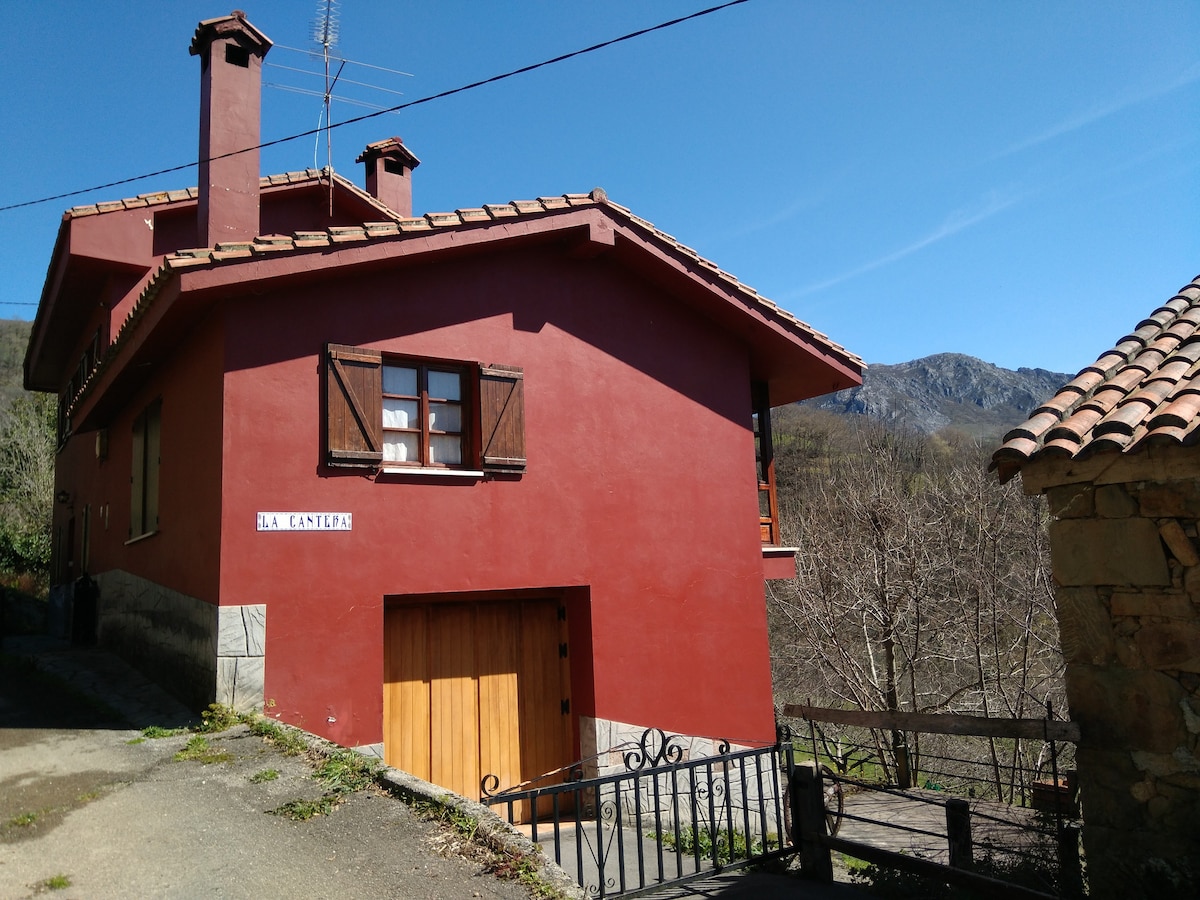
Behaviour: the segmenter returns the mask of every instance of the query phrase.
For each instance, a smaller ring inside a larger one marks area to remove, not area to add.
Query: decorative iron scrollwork
[[[482,797],[494,797],[500,782],[498,776],[494,774],[487,774],[481,779],[480,788]]]
[[[677,764],[683,760],[683,747],[675,742],[680,735],[667,735],[661,728],[647,728],[641,737],[639,747],[626,752],[622,758],[628,771],[636,771],[664,764]],[[657,734],[657,749],[654,749],[654,734]]]
[[[724,755],[730,753],[730,742],[723,738],[717,745],[717,753],[720,755]]]

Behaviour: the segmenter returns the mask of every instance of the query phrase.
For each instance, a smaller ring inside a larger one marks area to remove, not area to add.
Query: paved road
[[[526,898],[525,888],[481,873],[481,865],[455,852],[454,834],[414,816],[407,805],[383,791],[358,792],[329,815],[301,823],[264,813],[292,799],[315,799],[321,792],[306,761],[281,754],[241,726],[211,738],[212,745],[228,754],[229,760],[209,765],[173,759],[189,735],[139,741],[144,726],[172,727],[195,722],[195,716],[119,660],[101,651],[73,649],[47,639],[7,638],[0,659],[0,898],[32,898],[49,879],[64,875],[71,886],[51,895],[60,898],[332,897],[471,898]],[[846,900],[863,894],[848,885],[822,885],[789,876],[736,872],[657,894],[664,900]],[[271,781],[252,779],[270,768],[280,773]]]
[[[123,668],[109,656],[40,653],[40,662],[64,672],[82,693],[76,694],[9,657],[0,676],[0,898],[31,898],[48,879],[65,876],[71,887],[52,892],[56,898],[153,898],[373,897],[522,900],[530,895],[523,886],[480,873],[481,866],[453,852],[453,834],[415,816],[407,805],[382,791],[359,792],[328,815],[302,823],[265,813],[289,800],[319,798],[321,791],[303,757],[284,756],[242,726],[214,737],[210,743],[229,754],[228,761],[208,765],[173,759],[189,735],[137,742],[140,735],[123,716],[132,713],[134,726],[169,725],[190,719],[188,712],[126,671],[130,691],[104,694],[113,709],[103,708],[83,694]],[[272,769],[279,773],[275,780],[255,782],[251,776]]]

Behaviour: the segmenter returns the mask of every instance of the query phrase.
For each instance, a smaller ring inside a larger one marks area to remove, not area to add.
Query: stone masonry
[[[263,604],[215,606],[118,569],[94,576],[99,588],[99,644],[120,656],[197,711],[215,701],[241,711],[262,710],[264,699],[266,608]]]
[[[1054,520],[1050,526],[1053,570],[1071,716],[1082,729],[1077,759],[1084,816],[1084,843],[1092,897],[1200,897],[1200,660],[1200,461],[1184,466],[1144,465],[1128,459],[1108,469],[1095,468],[1093,480],[1066,484],[1041,481]],[[1036,462],[1023,471],[1027,491],[1038,483]]]

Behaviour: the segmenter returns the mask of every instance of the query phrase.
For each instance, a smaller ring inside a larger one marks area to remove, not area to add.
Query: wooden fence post
[[[912,786],[912,774],[906,734],[902,731],[892,731],[893,747],[896,763],[897,787],[902,790],[909,790]]]
[[[1058,838],[1059,874],[1060,878],[1059,892],[1062,897],[1076,898],[1084,896],[1079,840],[1079,827],[1074,825],[1063,825],[1059,831]]]
[[[959,869],[970,869],[973,863],[973,848],[970,819],[970,810],[968,801],[960,799],[947,799],[946,804],[946,819],[949,850],[949,866]]]
[[[790,797],[792,809],[792,819],[795,824],[794,842],[800,849],[801,872],[806,876],[820,881],[833,882],[833,870],[830,852],[821,840],[826,836],[827,823],[825,813],[822,777],[819,768],[800,765],[793,770],[790,787]]]

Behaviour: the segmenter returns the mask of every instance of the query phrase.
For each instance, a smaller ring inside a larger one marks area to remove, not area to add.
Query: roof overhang
[[[197,188],[145,194],[129,199],[71,208],[62,217],[24,359],[24,381],[26,390],[58,392],[63,372],[75,362],[76,347],[57,338],[62,335],[78,336],[98,304],[109,302],[135,288],[163,257],[154,255],[152,237],[146,237],[146,253],[131,254],[120,251],[121,234],[149,228],[154,216],[163,213],[182,218],[195,217],[198,204]],[[350,221],[399,220],[397,214],[342,176],[317,169],[263,177],[260,181],[264,220],[271,221],[274,207],[301,201],[317,206],[327,203],[330,190],[339,218]]]
[[[168,256],[162,268],[148,279],[129,319],[114,342],[108,358],[85,389],[72,418],[81,429],[102,422],[111,407],[146,366],[156,364],[175,346],[198,316],[217,299],[333,278],[340,279],[381,269],[443,261],[465,255],[556,242],[565,253],[586,257],[609,253],[620,264],[668,293],[746,343],[752,378],[767,383],[772,405],[780,405],[861,384],[863,365],[861,360],[687,249],[609,203],[593,202],[509,215],[495,209],[428,215],[423,218],[275,237]]]

